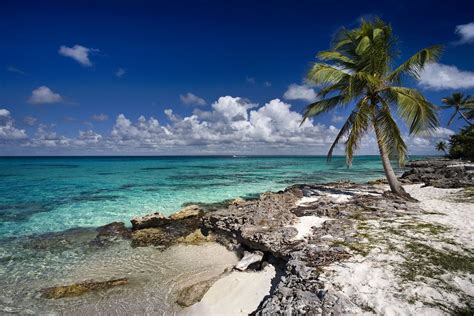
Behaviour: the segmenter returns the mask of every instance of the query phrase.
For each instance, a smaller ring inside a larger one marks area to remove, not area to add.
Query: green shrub
[[[457,159],[465,159],[469,160],[474,161],[474,126],[467,126],[461,130],[458,134],[451,136],[450,141],[450,147],[449,154],[450,158]]]

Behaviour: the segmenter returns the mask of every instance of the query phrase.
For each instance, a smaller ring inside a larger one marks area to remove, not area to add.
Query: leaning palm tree
[[[446,143],[442,141],[441,141],[437,143],[436,146],[435,145],[437,151],[442,151],[446,154],[447,154],[446,149]]]
[[[457,115],[464,119],[465,122],[469,125],[473,125],[468,118],[473,115],[472,114],[474,106],[474,98],[470,96],[466,96],[462,93],[457,92],[448,97],[442,98],[442,102],[447,105],[441,106],[441,108],[446,109],[451,109],[451,108],[455,110],[453,114],[449,120],[447,125],[449,126]]]
[[[335,108],[354,104],[352,112],[338,134],[328,153],[328,160],[330,160],[335,146],[346,136],[345,149],[347,165],[351,165],[354,153],[363,137],[370,129],[374,130],[384,170],[392,192],[401,195],[406,194],[399,182],[390,163],[390,158],[397,158],[400,165],[403,165],[407,155],[407,148],[393,115],[394,110],[408,124],[410,135],[436,127],[438,123],[436,107],[426,100],[418,90],[400,85],[404,75],[418,78],[426,63],[437,61],[442,51],[442,46],[432,46],[421,50],[393,70],[392,65],[399,52],[396,49],[397,39],[392,33],[392,27],[376,17],[373,21],[362,21],[359,27],[351,30],[341,29],[336,35],[330,50],[319,52],[317,56],[320,61],[313,65],[307,76],[309,81],[322,86],[318,94],[320,99],[306,107],[303,120],[329,111]]]

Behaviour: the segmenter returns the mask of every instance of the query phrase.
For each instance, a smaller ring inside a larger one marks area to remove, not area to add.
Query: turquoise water
[[[325,157],[71,157],[39,158],[0,158],[0,237],[7,237],[37,234],[64,230],[79,227],[94,227],[116,221],[128,222],[134,216],[159,211],[168,215],[182,207],[183,203],[194,202],[210,203],[238,197],[249,197],[264,191],[279,190],[296,183],[321,183],[345,179],[357,182],[363,182],[383,176],[382,167],[378,157],[372,156],[356,157],[352,168],[346,169],[344,157],[335,157],[331,163],[326,163]]]

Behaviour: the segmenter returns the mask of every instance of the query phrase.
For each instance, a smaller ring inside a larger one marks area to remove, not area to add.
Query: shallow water
[[[177,246],[161,251],[153,247],[131,248],[127,241],[116,242],[106,247],[91,246],[89,242],[95,235],[95,231],[80,230],[48,236],[43,236],[32,239],[19,238],[2,245],[2,264],[0,270],[0,282],[2,289],[0,296],[0,313],[39,314],[95,315],[100,314],[114,315],[135,314],[162,314],[171,315],[181,310],[175,303],[177,290],[202,280],[206,280],[219,275],[227,268],[231,268],[238,260],[236,255],[218,244],[208,243],[201,246]],[[101,291],[87,293],[79,297],[56,299],[40,298],[40,289],[57,285],[66,285],[88,280],[106,280],[125,277],[129,279],[129,284]]]

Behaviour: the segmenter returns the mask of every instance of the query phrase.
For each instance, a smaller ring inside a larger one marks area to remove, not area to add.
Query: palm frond
[[[391,114],[389,105],[382,99],[380,99],[383,106],[377,110],[376,115],[376,127],[378,130],[378,136],[380,137],[380,141],[391,158],[396,158],[400,166],[403,166],[406,160],[407,154],[407,147],[401,135],[400,129]]]
[[[343,79],[349,77],[350,74],[332,65],[321,63],[315,63],[309,72],[308,71],[307,79],[312,82],[316,84],[333,84],[337,83]]]
[[[322,51],[317,54],[317,58],[321,60],[333,62],[341,64],[346,67],[350,68],[354,65],[354,61],[350,58],[337,51]]]
[[[335,139],[330,148],[327,155],[327,162],[331,161],[334,148],[338,144],[340,139],[346,135],[350,130],[353,124],[355,117],[356,116],[358,112],[357,111],[353,111],[349,116],[345,123],[344,123]]]
[[[411,57],[405,62],[403,63],[391,73],[387,77],[389,81],[399,83],[401,75],[406,74],[415,78],[419,79],[421,72],[426,64],[431,63],[438,61],[443,51],[443,45],[435,45],[430,47],[422,49]]]
[[[369,104],[367,98],[363,98],[358,105],[358,113],[354,116],[351,128],[349,132],[345,150],[346,154],[346,163],[348,167],[351,166],[354,153],[357,149],[362,138],[367,131],[370,125],[370,115],[369,117],[370,109]]]
[[[426,100],[420,92],[415,89],[400,87],[391,87],[387,90],[392,94],[391,99],[395,100],[398,108],[398,115],[408,124],[410,134],[416,134],[422,131],[428,131],[433,129],[439,125],[438,119],[435,106]]]
[[[302,125],[306,119],[310,117],[316,116],[322,113],[326,112],[330,110],[338,105],[342,104],[343,100],[344,100],[344,96],[338,95],[336,96],[317,101],[307,106],[303,114],[303,119],[301,123]]]
[[[459,113],[456,111],[454,111],[452,115],[448,121],[447,124],[448,127],[452,124],[453,120],[457,117],[455,116]]]

